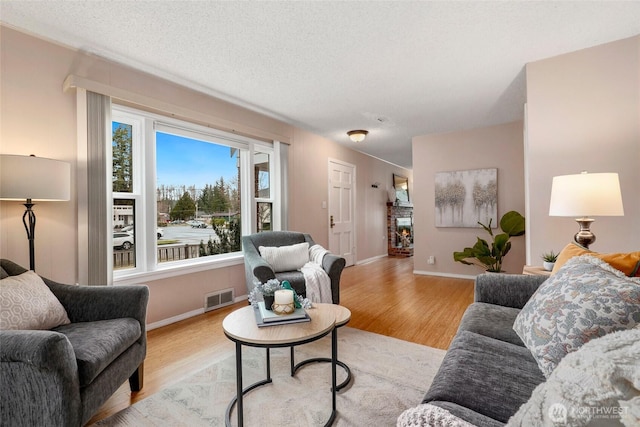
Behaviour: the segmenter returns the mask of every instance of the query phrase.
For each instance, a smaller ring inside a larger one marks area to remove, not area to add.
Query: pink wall
[[[324,246],[328,246],[329,226],[328,210],[322,208],[322,202],[328,200],[328,159],[338,159],[356,166],[356,206],[355,210],[356,222],[356,262],[387,254],[386,215],[387,189],[392,186],[392,174],[396,173],[409,177],[410,185],[414,184],[411,171],[393,165],[344,147],[324,138],[296,128],[294,135],[291,158],[291,176],[296,178],[290,182],[291,217],[290,228],[294,230],[308,230],[317,242]],[[370,186],[375,182],[381,183],[377,189]]]
[[[413,137],[414,180],[415,232],[414,270],[425,274],[473,276],[482,272],[480,268],[466,265],[453,261],[453,252],[475,244],[477,236],[489,241],[490,235],[480,228],[443,228],[435,227],[434,181],[436,172],[490,168],[498,168],[498,220],[506,211],[515,210],[524,215],[523,130],[522,121],[467,131]],[[525,262],[525,239],[521,236],[512,238],[512,248],[502,264],[505,271],[513,273],[521,273]],[[428,256],[435,256],[436,264],[427,264]]]
[[[328,195],[327,162],[330,157],[354,164],[357,168],[357,188],[356,211],[360,218],[357,224],[357,261],[385,254],[387,249],[382,239],[386,229],[382,207],[386,199],[385,186],[375,192],[369,187],[372,182],[391,183],[391,173],[398,171],[410,177],[410,172],[370,157],[279,121],[115,63],[38,39],[5,27],[0,27],[0,120],[0,152],[4,154],[30,154],[68,161],[72,164],[72,183],[77,176],[76,90],[63,92],[63,82],[70,73],[150,99],[159,108],[174,108],[184,117],[222,129],[265,139],[274,138],[291,143],[290,228],[310,232],[318,242],[326,245],[328,240],[328,222],[321,203]],[[72,184],[71,202],[39,203],[35,208],[38,219],[36,234],[36,269],[40,274],[65,283],[74,283],[78,280],[77,223],[77,190]],[[237,297],[246,294],[242,264],[177,277],[145,282],[151,289],[148,322],[157,322],[203,308],[204,294],[233,287]],[[10,259],[22,265],[28,265],[28,245],[21,219],[24,207],[18,202],[0,202],[0,257]]]
[[[600,252],[637,251],[640,247],[640,36],[626,39],[527,64],[527,96],[528,182],[530,187],[528,212],[533,232],[529,236],[530,240],[528,254],[533,264],[540,264],[540,253],[553,249],[558,252],[579,229],[573,218],[548,216],[552,176],[580,173],[583,169],[589,172],[619,172],[625,217],[598,217],[591,227],[598,239],[590,248]]]

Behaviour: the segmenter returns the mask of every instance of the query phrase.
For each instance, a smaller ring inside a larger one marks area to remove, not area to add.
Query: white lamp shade
[[[34,201],[65,201],[70,199],[70,164],[62,161],[31,156],[9,155],[2,154],[0,158],[0,199],[7,200],[23,200],[30,199]]]
[[[624,216],[618,173],[583,173],[571,175],[557,176],[553,178],[549,212],[550,216],[586,217],[591,216]]]

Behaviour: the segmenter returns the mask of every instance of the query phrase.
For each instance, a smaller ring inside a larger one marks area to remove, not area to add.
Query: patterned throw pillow
[[[640,327],[640,279],[626,277],[623,273],[613,268],[605,262],[590,255],[584,255],[570,260],[561,269],[542,284],[523,308],[515,320],[513,328],[533,355],[544,375],[548,377],[565,355],[576,350],[588,341],[614,331]]]
[[[25,273],[0,280],[0,330],[47,330],[62,325],[70,323],[66,310],[40,277],[31,270]]]
[[[270,264],[276,273],[281,272],[300,270],[299,269],[309,262],[309,246],[308,242],[304,242],[298,244],[276,247],[271,247],[259,246],[260,255]]]

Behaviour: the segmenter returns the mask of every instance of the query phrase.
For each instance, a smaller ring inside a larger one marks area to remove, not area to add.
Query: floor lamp
[[[580,174],[559,176],[553,177],[549,212],[549,216],[566,216],[575,217],[580,227],[579,232],[575,234],[574,239],[578,244],[588,249],[589,245],[595,242],[596,237],[590,230],[590,226],[594,219],[590,216],[624,216],[618,173],[590,173],[584,172]]]
[[[30,270],[35,271],[35,258],[34,249],[36,218],[35,213],[32,209],[36,201],[66,201],[70,199],[70,164],[62,161],[31,156],[9,155],[2,154],[0,158],[0,200],[27,200],[24,204],[26,208],[22,218],[29,244]]]

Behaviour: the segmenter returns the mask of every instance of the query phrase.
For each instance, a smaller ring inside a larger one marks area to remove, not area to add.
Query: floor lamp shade
[[[65,201],[70,199],[70,164],[62,161],[31,156],[7,155],[0,155],[0,200],[16,200],[25,201],[26,210],[22,218],[29,243],[30,269],[35,271],[35,252],[34,248],[36,217],[33,208],[35,201]]]
[[[70,164],[62,161],[32,156],[6,155],[0,155],[0,198],[4,200],[25,200],[30,199],[34,201],[66,201],[70,199]]]
[[[560,216],[579,217],[575,220],[580,224],[580,230],[575,237],[576,242],[586,247],[595,241],[595,237],[590,231],[590,223],[594,221],[591,216],[623,216],[624,212],[618,173],[588,173],[584,172],[580,174],[557,176],[553,178],[549,211],[549,216]]]

